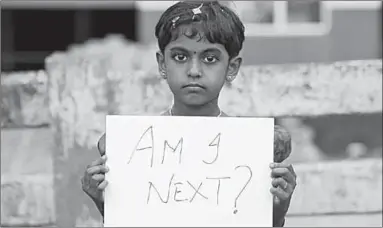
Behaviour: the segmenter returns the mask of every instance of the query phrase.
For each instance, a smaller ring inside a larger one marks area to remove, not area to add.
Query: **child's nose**
[[[188,72],[188,76],[191,77],[200,77],[202,76],[201,67],[199,62],[195,57],[191,62],[190,67]]]

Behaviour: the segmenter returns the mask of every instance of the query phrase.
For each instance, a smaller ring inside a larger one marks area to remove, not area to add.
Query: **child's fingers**
[[[105,166],[101,165],[97,165],[99,166],[94,166],[87,169],[87,173],[88,175],[92,175],[102,173],[107,173],[109,170],[109,168]]]
[[[107,135],[103,134],[99,140],[97,144],[97,147],[99,152],[101,156],[105,155],[105,136]]]
[[[288,182],[284,180],[285,179],[278,177],[280,178],[274,178],[272,181],[272,186],[276,188],[278,187],[278,186],[284,190],[286,190],[288,186]]]
[[[273,178],[282,177],[288,182],[293,184],[294,182],[295,184],[295,177],[293,173],[287,168],[275,168],[271,170],[271,175]]]
[[[94,166],[106,164],[105,163],[107,159],[105,154],[104,156],[101,157],[91,163],[88,167],[89,168]]]
[[[105,188],[106,188],[108,184],[107,180],[102,181],[98,186],[98,189],[101,190],[105,190]]]
[[[292,165],[291,164],[277,163],[271,163],[270,166],[271,169],[280,168],[287,168],[295,177],[296,175],[295,171]]]
[[[272,187],[270,190],[270,191],[273,195],[277,197],[281,200],[284,201],[288,199],[289,198],[289,194],[285,192],[285,191],[280,188],[278,188]]]
[[[92,179],[99,182],[104,181],[105,177],[105,175],[101,174],[96,174],[92,176]]]
[[[270,168],[287,168],[291,166],[290,164],[280,163],[271,163],[270,166]]]
[[[289,175],[290,174],[292,175],[289,169],[285,168],[273,168],[271,171],[272,176],[276,177],[280,177]]]

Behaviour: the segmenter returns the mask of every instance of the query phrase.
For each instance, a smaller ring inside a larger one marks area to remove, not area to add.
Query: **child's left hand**
[[[271,170],[272,184],[270,191],[274,197],[274,223],[281,226],[283,225],[285,216],[287,212],[290,205],[290,201],[296,186],[296,175],[292,165],[280,163],[272,163],[270,166]]]

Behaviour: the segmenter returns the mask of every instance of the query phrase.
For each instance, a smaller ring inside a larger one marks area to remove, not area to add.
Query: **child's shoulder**
[[[282,126],[278,125],[274,125],[274,158],[275,162],[281,162],[283,161],[290,156],[292,148],[291,143],[291,136],[287,129]]]

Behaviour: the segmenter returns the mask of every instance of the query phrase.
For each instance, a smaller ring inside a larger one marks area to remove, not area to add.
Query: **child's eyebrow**
[[[179,51],[188,52],[190,51],[183,47],[173,47],[169,50],[172,51]]]
[[[169,50],[171,51],[177,51],[190,52],[194,52],[196,51],[191,51],[183,47],[174,47]],[[221,51],[217,48],[209,48],[202,51],[202,52],[206,53],[207,52],[214,52],[221,53]]]
[[[203,51],[206,52],[215,52],[222,53],[220,52],[222,51],[217,48],[209,48]]]

